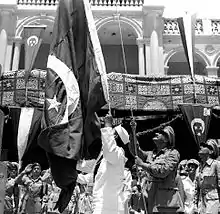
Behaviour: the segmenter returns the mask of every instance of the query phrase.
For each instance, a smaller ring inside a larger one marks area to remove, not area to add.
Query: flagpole
[[[193,85],[193,95],[194,103],[197,103],[197,98],[196,89],[196,85],[195,76],[192,77]]]

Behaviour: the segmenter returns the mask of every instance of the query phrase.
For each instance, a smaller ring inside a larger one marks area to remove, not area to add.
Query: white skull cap
[[[130,139],[129,141],[129,135],[127,131],[120,125],[119,125],[114,128],[117,133],[121,139],[124,144],[125,144],[129,143]]]

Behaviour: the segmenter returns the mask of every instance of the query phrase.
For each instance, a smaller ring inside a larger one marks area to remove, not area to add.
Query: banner
[[[1,157],[2,149],[2,145],[3,131],[5,119],[5,116],[2,110],[0,110],[0,159]]]
[[[211,106],[198,104],[180,104],[179,106],[182,113],[190,131],[192,134],[198,146],[202,143],[205,143],[207,139],[207,136],[209,128],[211,116]]]
[[[5,191],[6,184],[7,174],[7,168],[5,164],[1,162],[0,165],[0,213],[3,214],[4,212],[4,207]]]
[[[191,75],[194,80],[194,66],[195,40],[195,33],[196,15],[194,14],[192,15],[188,13],[186,13],[183,17],[177,18],[178,25],[182,41],[184,50]]]
[[[26,78],[26,82],[29,75],[29,73],[32,69],[33,66],[39,49],[42,41],[42,37],[44,32],[46,28],[46,25],[36,25],[32,26],[24,26],[24,30],[23,30],[25,42],[25,64]]]

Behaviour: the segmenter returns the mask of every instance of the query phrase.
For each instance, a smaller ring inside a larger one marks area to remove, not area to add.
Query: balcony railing
[[[49,6],[54,6],[58,4],[59,0],[17,0],[17,4],[20,5],[34,5],[32,6],[36,5]]]
[[[119,6],[142,6],[144,0],[90,0],[92,6],[115,6],[116,4]],[[17,0],[17,4],[20,5],[40,6],[55,6],[58,4],[59,0]]]
[[[164,19],[164,34],[167,35],[178,35],[180,34],[178,24],[176,19]],[[204,33],[202,20],[198,19],[200,20],[196,20],[195,30],[195,34],[198,35],[200,35]]]

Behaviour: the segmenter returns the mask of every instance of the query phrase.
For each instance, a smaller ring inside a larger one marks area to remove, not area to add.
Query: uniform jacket
[[[126,157],[125,157],[123,149],[117,146],[114,136],[114,131],[110,126],[105,128],[101,129],[103,149],[103,159],[102,159],[96,175],[93,190],[93,214],[116,214],[125,212],[125,204],[127,199],[124,193],[125,188],[125,181],[124,177]]]
[[[209,158],[204,165],[200,165],[198,169],[198,173],[196,177],[194,203],[200,214],[207,214],[211,213],[213,214],[217,214],[220,206],[219,199],[220,199],[219,195],[220,185],[220,165],[219,161]]]
[[[183,209],[183,202],[180,196],[177,183],[176,181],[175,183],[177,168],[180,156],[178,151],[174,149],[164,148],[160,152],[156,153],[155,151],[151,151],[145,152],[140,150],[140,154],[139,155],[146,163],[150,163],[149,167],[146,170],[146,174],[145,181],[143,185],[146,190],[147,197],[147,201],[148,213],[156,212],[169,209],[169,210],[176,209]]]

